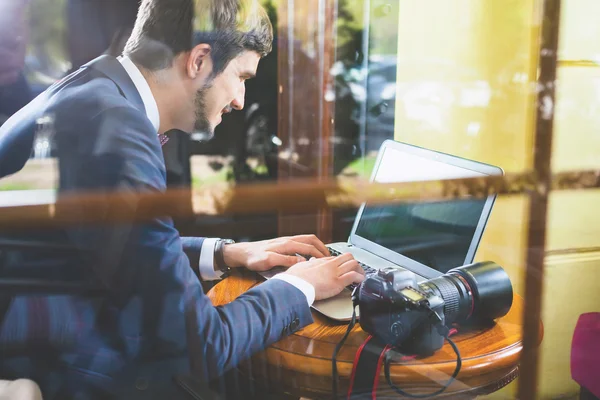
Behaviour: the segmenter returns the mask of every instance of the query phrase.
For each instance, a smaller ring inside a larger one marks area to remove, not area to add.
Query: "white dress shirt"
[[[141,97],[145,108],[146,115],[159,135],[160,117],[156,101],[146,80],[137,66],[127,57],[123,56],[118,58],[121,64],[133,82]],[[222,278],[223,272],[214,269],[214,251],[218,238],[206,238],[203,243],[200,256],[199,265],[199,270],[201,277],[205,280],[216,280]],[[302,279],[292,275],[281,273],[274,276],[272,279],[280,279],[289,283],[303,292],[307,299],[309,306],[313,304],[315,297],[315,289],[311,284]]]

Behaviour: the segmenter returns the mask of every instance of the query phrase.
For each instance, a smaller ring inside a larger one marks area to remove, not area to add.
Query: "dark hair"
[[[273,28],[263,7],[255,0],[142,0],[133,31],[126,45],[123,53],[144,69],[154,71],[170,67],[177,55],[189,51],[197,44],[204,43],[212,46],[211,56],[213,63],[213,76],[225,70],[229,62],[245,50],[254,51],[264,57],[272,50]]]

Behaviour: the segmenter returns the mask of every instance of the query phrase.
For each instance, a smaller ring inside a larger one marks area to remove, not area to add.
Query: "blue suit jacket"
[[[88,299],[71,296],[32,296],[15,298],[0,329],[0,377],[31,377],[43,387],[45,399],[70,396],[74,393],[113,393],[129,399],[141,389],[141,398],[164,397],[170,389],[173,374],[187,371],[204,380],[216,378],[255,352],[313,321],[305,297],[296,287],[280,280],[267,281],[225,306],[213,308],[193,271],[202,245],[202,238],[181,238],[169,218],[157,218],[146,223],[93,226],[75,224],[64,230],[37,233],[44,238],[65,240],[78,250],[63,254],[23,253],[13,257],[9,270],[23,268],[63,278],[92,277],[109,289],[108,295],[99,299]],[[99,196],[115,191],[158,192],[166,190],[164,161],[156,132],[146,116],[142,100],[126,72],[115,58],[103,56],[53,86],[6,122],[0,129],[0,177],[19,171],[30,156],[38,118],[47,114],[54,118],[56,151],[59,162],[60,194],[92,190]],[[138,206],[125,200],[120,204],[92,210],[82,206],[56,210],[74,217],[88,213],[112,213],[135,212]]]

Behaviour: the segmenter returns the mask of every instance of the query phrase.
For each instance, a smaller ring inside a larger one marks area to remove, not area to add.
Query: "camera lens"
[[[476,319],[495,319],[506,315],[512,306],[513,296],[513,291],[511,282],[509,277],[502,267],[493,262],[483,262],[452,269],[447,274],[464,278],[469,284],[472,290],[474,299],[474,308],[472,317]]]
[[[513,296],[512,284],[504,269],[494,262],[482,262],[451,269],[447,274],[419,284],[422,290],[430,291],[444,299],[444,313],[446,317],[446,323],[487,320],[491,320],[506,315],[512,306]]]

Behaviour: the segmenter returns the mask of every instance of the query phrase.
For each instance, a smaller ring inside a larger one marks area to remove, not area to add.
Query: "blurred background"
[[[311,216],[279,213],[225,217],[217,215],[213,199],[200,190],[261,182],[285,182],[297,179],[335,179],[348,181],[369,179],[381,143],[390,138],[502,167],[508,174],[531,171],[534,159],[542,0],[264,0],[276,32],[274,51],[261,61],[257,78],[247,82],[246,109],[230,114],[217,129],[215,137],[208,141],[200,135],[175,132],[164,150],[170,188],[193,188],[188,207],[198,216],[176,222],[182,234],[231,237],[237,240],[255,240],[285,234],[315,232],[325,241],[346,241],[357,209],[326,210]],[[138,4],[137,0],[2,0],[2,7],[14,7],[11,21],[0,15],[0,124],[43,90],[92,59],[104,53],[119,55],[132,27]],[[544,335],[539,370],[540,398],[575,398],[579,390],[569,371],[570,342],[579,314],[600,309],[596,293],[600,279],[600,191],[563,190],[551,194],[547,219],[543,308]],[[553,172],[600,170],[600,2],[596,0],[562,1],[557,92],[556,102],[546,106],[554,120],[554,136],[551,160]],[[498,198],[476,259],[496,261],[510,273],[516,292],[524,295],[529,197],[523,194]],[[26,169],[0,182],[1,206],[51,201],[57,185],[51,138],[41,135]],[[515,383],[489,397],[515,398]],[[50,129],[52,121],[41,121],[41,126]]]

